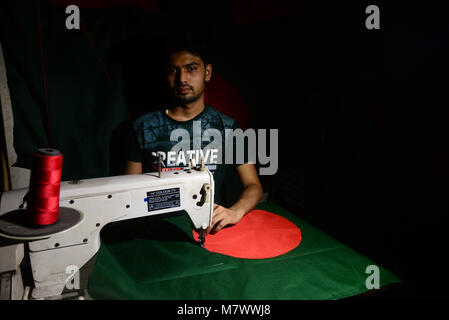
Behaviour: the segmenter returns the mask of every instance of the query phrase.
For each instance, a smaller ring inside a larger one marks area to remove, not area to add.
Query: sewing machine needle
[[[204,248],[205,238],[205,231],[204,229],[200,229],[199,240],[200,238],[200,246]]]

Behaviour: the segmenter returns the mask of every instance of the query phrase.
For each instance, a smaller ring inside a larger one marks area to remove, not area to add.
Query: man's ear
[[[212,74],[212,66],[211,64],[207,64],[205,68],[205,80],[206,82],[210,81]]]

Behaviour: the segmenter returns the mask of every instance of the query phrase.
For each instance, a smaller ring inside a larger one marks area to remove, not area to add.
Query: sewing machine
[[[1,195],[0,212],[0,299],[47,299],[62,298],[62,292],[67,290],[74,278],[74,273],[81,269],[100,249],[100,230],[108,223],[183,210],[187,212],[194,226],[200,233],[200,244],[204,245],[205,231],[211,224],[213,211],[214,185],[213,175],[203,164],[199,166],[183,170],[133,175],[120,176],[61,182],[59,220],[54,225],[34,227],[23,223],[26,210],[25,198],[28,188],[5,192]],[[24,285],[23,277],[25,272],[31,272],[34,285],[29,287]],[[23,258],[29,259],[29,269],[23,270]]]

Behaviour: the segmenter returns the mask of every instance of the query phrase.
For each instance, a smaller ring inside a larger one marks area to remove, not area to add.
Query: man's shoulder
[[[232,118],[219,111],[212,106],[208,105],[207,104],[208,109],[207,116],[212,118],[213,119],[218,120],[222,123],[225,128],[233,128],[236,124],[236,123],[235,119]]]
[[[163,109],[149,112],[141,116],[134,121],[133,125],[135,129],[143,129],[154,128],[163,126],[168,125],[167,118],[165,114],[165,110],[161,110]],[[229,128],[233,128],[237,125],[235,119],[232,118],[219,111],[212,106],[206,104],[207,109],[202,117],[207,119],[209,124],[216,124],[221,123],[220,127]]]
[[[164,110],[156,110],[147,113],[139,117],[133,122],[134,128],[138,128],[143,129],[153,127],[157,127],[162,125],[164,121]]]

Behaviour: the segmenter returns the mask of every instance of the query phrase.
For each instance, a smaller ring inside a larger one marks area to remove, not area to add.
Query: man
[[[149,171],[148,162],[155,164],[156,158],[162,155],[165,168],[178,169],[182,166],[186,166],[190,160],[198,160],[198,155],[206,156],[206,163],[214,176],[215,186],[215,200],[212,224],[205,232],[213,234],[219,231],[226,226],[236,224],[259,203],[263,192],[254,163],[247,163],[235,166],[243,187],[243,191],[238,201],[228,208],[220,206],[222,186],[225,175],[225,166],[223,153],[221,163],[214,159],[214,150],[208,150],[204,148],[209,141],[190,141],[190,150],[182,154],[178,153],[179,157],[171,151],[178,141],[171,141],[171,134],[177,129],[186,129],[191,137],[200,137],[209,129],[215,129],[221,132],[224,138],[226,129],[234,129],[238,128],[236,121],[205,104],[204,99],[205,84],[212,78],[212,67],[200,47],[190,43],[177,45],[166,48],[167,66],[167,72],[166,76],[171,102],[171,106],[167,110],[154,111],[140,117],[134,123],[134,128],[136,135],[139,152],[133,152],[132,144],[125,170],[126,174],[138,174]],[[145,161],[145,155],[150,155],[151,161]],[[199,152],[199,146],[203,151]],[[224,150],[224,146],[219,146]]]

